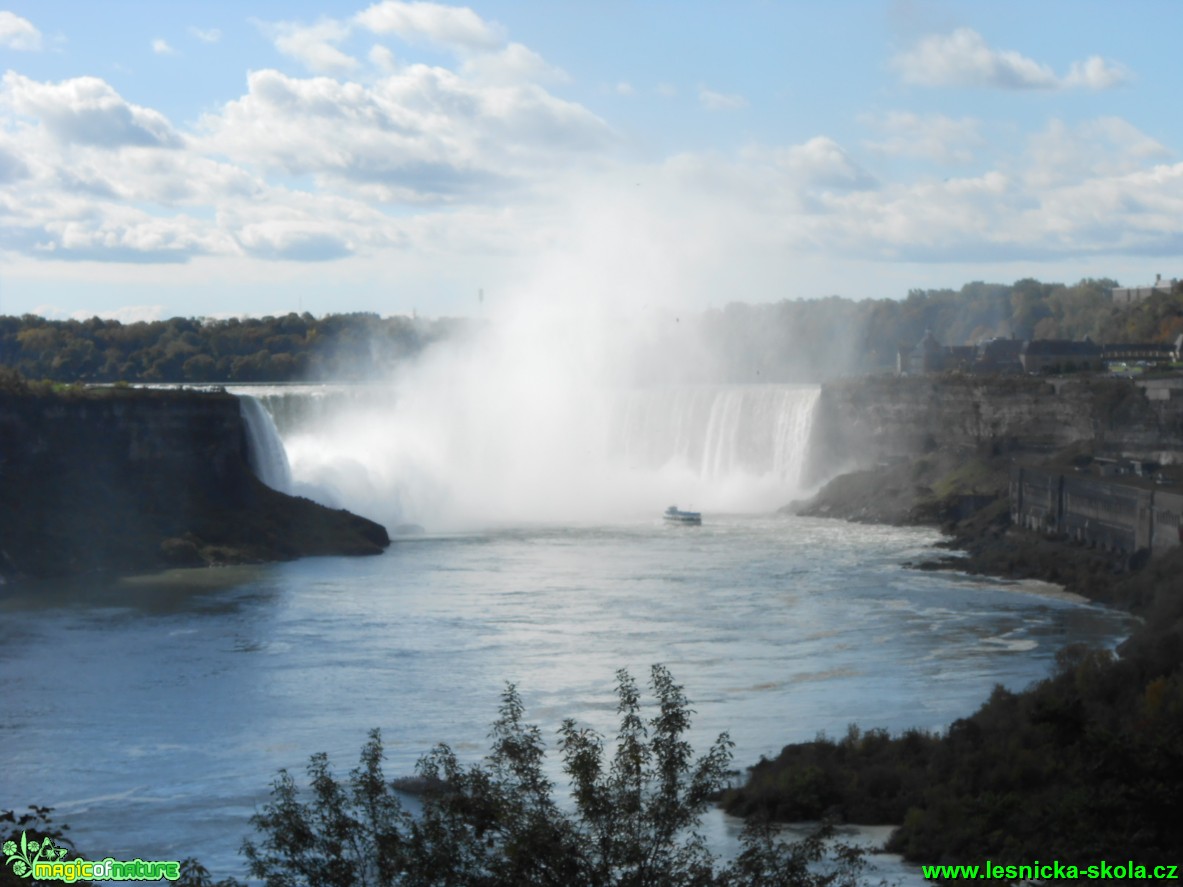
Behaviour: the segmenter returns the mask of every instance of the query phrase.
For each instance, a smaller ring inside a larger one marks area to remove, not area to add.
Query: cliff
[[[1183,398],[1151,400],[1129,380],[1089,377],[1049,380],[1028,376],[978,376],[946,374],[937,376],[881,376],[844,380],[822,386],[815,413],[809,474],[814,480],[823,480],[838,472],[938,453],[989,452],[995,454],[1018,451],[1050,453],[1078,444],[1093,452],[1127,456],[1167,463],[1183,463]]]
[[[277,492],[262,484],[249,469],[245,431],[236,397],[222,393],[129,389],[73,390],[58,394],[25,389],[0,391],[0,577],[57,575],[104,569],[121,570],[151,569],[163,566],[280,560],[309,555],[380,553],[389,542],[385,529],[372,521]]]

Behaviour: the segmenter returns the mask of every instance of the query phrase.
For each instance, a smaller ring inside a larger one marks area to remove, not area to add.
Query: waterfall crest
[[[292,493],[292,474],[285,447],[271,416],[258,400],[250,395],[238,394],[238,400],[247,435],[247,455],[250,466],[257,477],[266,485],[281,492]]]
[[[409,521],[434,526],[469,526],[488,522],[600,520],[657,514],[672,502],[697,510],[741,512],[770,511],[800,496],[818,387],[796,385],[719,385],[652,389],[585,389],[580,395],[546,399],[499,397],[493,388],[476,398],[455,391],[416,387],[315,388],[262,390],[242,402],[274,414],[292,465],[290,482],[297,492],[333,507],[343,507],[391,525]]]
[[[672,463],[681,465],[702,479],[721,481],[740,475],[780,484],[799,484],[819,389],[811,386],[769,385],[743,385],[644,390],[627,393],[618,409],[612,448],[630,463],[657,470]]]

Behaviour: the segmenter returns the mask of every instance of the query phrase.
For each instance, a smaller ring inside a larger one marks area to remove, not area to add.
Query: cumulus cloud
[[[976,151],[986,143],[981,131],[981,122],[972,118],[952,118],[939,114],[918,115],[910,112],[895,111],[884,114],[865,116],[860,121],[877,132],[880,138],[868,140],[864,144],[869,150],[884,155],[925,159],[942,164],[965,164],[974,161]]]
[[[828,137],[817,136],[802,144],[777,151],[773,157],[775,163],[786,170],[799,181],[809,185],[838,189],[864,189],[875,187],[875,179],[864,171],[837,142]]]
[[[1093,89],[1107,89],[1126,82],[1129,76],[1123,67],[1095,57],[1073,65],[1066,76],[1060,78],[1050,67],[1011,50],[1000,50],[990,47],[981,35],[969,28],[960,28],[949,34],[927,36],[909,51],[896,55],[892,60],[892,65],[904,81],[915,85],[937,87],[975,87],[1017,90],[1082,88]]]
[[[357,14],[355,22],[375,33],[395,35],[407,42],[427,42],[447,48],[469,52],[490,51],[502,47],[506,42],[503,30],[500,26],[487,22],[470,8],[449,6],[432,2],[399,2],[395,0],[384,0]]]
[[[396,56],[389,48],[379,44],[375,44],[368,54],[368,58],[373,65],[381,71],[390,74],[395,73],[398,66]]]
[[[1126,84],[1131,80],[1132,76],[1124,66],[1109,62],[1098,56],[1093,56],[1083,62],[1074,62],[1063,82],[1066,87],[1077,87],[1094,90],[1103,90]]]
[[[57,83],[41,83],[9,71],[0,82],[0,106],[8,106],[20,115],[38,120],[59,142],[108,148],[131,146],[178,147],[182,140],[164,116],[157,111],[126,102],[106,81],[93,77],[79,77]]]
[[[87,214],[79,217],[51,219],[42,226],[43,239],[35,245],[34,251],[43,257],[71,261],[113,261],[129,263],[184,263],[194,256],[213,251],[216,238],[202,231],[202,227],[186,217],[161,218],[127,207],[110,207],[102,214]]]
[[[748,106],[748,101],[742,95],[734,94],[725,94],[702,87],[699,91],[699,99],[701,106],[710,111],[722,111],[742,109]]]
[[[9,11],[0,10],[0,47],[13,50],[24,51],[39,51],[42,47],[42,36],[39,30],[29,21]]]
[[[473,56],[462,65],[460,73],[473,79],[493,83],[563,82],[569,79],[564,71],[548,63],[538,54],[519,43],[511,43],[502,49]]]
[[[302,63],[310,70],[318,73],[335,74],[351,71],[359,65],[358,61],[341,50],[337,45],[349,36],[350,30],[347,25],[332,19],[323,19],[314,25],[286,22],[263,25],[264,30],[270,32],[278,51]]]
[[[28,165],[24,162],[18,154],[0,144],[0,183],[16,182],[21,179],[28,177],[30,173]]]
[[[613,136],[606,124],[583,107],[559,99],[537,86],[478,85],[446,69],[415,65],[370,86],[325,78],[297,79],[273,70],[253,72],[248,79],[248,93],[202,121],[212,149],[293,174],[313,174],[341,184],[370,185],[369,196],[379,200],[449,200],[465,194],[470,200],[505,186],[512,178],[534,176],[547,167],[564,167],[582,154],[591,155],[608,144]]]
[[[737,250],[762,247],[765,253],[831,261],[954,262],[1062,261],[1125,252],[1174,255],[1183,235],[1183,163],[1164,163],[1157,143],[1143,141],[1122,121],[1103,119],[1054,133],[1059,145],[1087,137],[1110,140],[1111,151],[1083,157],[1052,157],[1038,140],[1002,158],[997,168],[944,179],[897,177],[889,182],[870,177],[841,145],[823,135],[797,145],[750,147],[732,157],[714,153],[685,154],[669,160],[661,170],[682,202],[708,209],[719,221],[718,234]],[[1073,171],[1058,180],[1039,175],[1046,164],[1075,164]],[[1116,150],[1116,142],[1129,142],[1128,150]]]
[[[1171,152],[1161,143],[1145,134],[1121,118],[1104,117],[1070,126],[1059,120],[1052,120],[1042,131],[1030,137],[1028,152],[1031,161],[1027,176],[1030,183],[1036,187],[1094,178],[1123,175],[1170,158]]]
[[[687,256],[760,250],[791,268],[794,261],[958,261],[1165,251],[1183,241],[1183,167],[1165,146],[1118,117],[1047,125],[1037,133],[985,139],[985,124],[973,118],[898,110],[863,118],[869,138],[851,144],[821,132],[811,139],[645,160],[630,158],[623,137],[585,106],[562,98],[548,85],[563,73],[472,11],[429,3],[381,2],[348,20],[265,26],[280,49],[321,75],[254,70],[242,95],[207,113],[194,129],[176,128],[161,112],[129,102],[101,78],[81,77],[52,84],[9,72],[0,83],[0,248],[41,259],[149,263],[217,256],[242,268],[268,262],[396,263],[408,255],[420,270],[445,256],[452,267],[492,257],[528,260],[570,233],[575,204],[586,198],[607,207],[609,234],[652,260],[669,265],[667,254],[637,245],[651,227],[667,226]],[[1027,58],[991,49],[972,31],[923,42],[896,66],[909,82],[955,83],[1046,89],[1109,88],[1126,76],[1102,59],[1081,61],[1062,76]],[[894,156],[975,168],[947,178],[882,160]],[[747,100],[700,88],[697,99],[712,111],[744,108]],[[415,63],[413,43],[448,49],[456,56],[447,66]]]
[[[331,224],[306,221],[282,220],[270,220],[245,225],[238,233],[238,241],[249,254],[270,260],[326,261],[343,258],[353,253],[353,247]]]
[[[151,46],[154,53],[164,55],[173,54],[176,52],[171,45],[163,38],[155,38],[152,42]]]

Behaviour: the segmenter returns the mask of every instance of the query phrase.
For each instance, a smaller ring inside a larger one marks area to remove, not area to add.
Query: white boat
[[[682,511],[678,509],[676,505],[672,505],[664,512],[664,520],[673,523],[692,525],[701,525],[701,512]]]

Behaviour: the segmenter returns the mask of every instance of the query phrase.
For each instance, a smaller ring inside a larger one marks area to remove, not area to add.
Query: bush
[[[507,686],[491,734],[492,750],[482,763],[464,766],[448,746],[442,744],[418,763],[422,810],[414,816],[404,809],[382,770],[383,750],[379,731],[373,730],[349,779],[337,780],[324,753],[310,758],[306,793],[285,770],[275,780],[270,802],[252,820],[259,835],[243,844],[251,875],[270,887],[346,887],[380,885],[483,887],[521,887],[525,885],[578,885],[586,887],[739,887],[746,885],[853,886],[862,865],[862,851],[830,844],[828,829],[794,845],[778,840],[768,824],[749,826],[738,858],[723,866],[707,849],[697,830],[703,812],[729,779],[732,743],[724,733],[698,758],[685,738],[692,712],[682,690],[664,667],[654,666],[650,683],[657,709],[646,719],[637,685],[627,671],[617,672],[619,731],[610,757],[603,737],[568,720],[559,731],[563,770],[571,780],[571,803],[560,803],[545,772],[546,744],[538,726],[525,723],[523,703],[514,685]],[[188,860],[184,884],[196,887],[213,884],[204,868]]]

